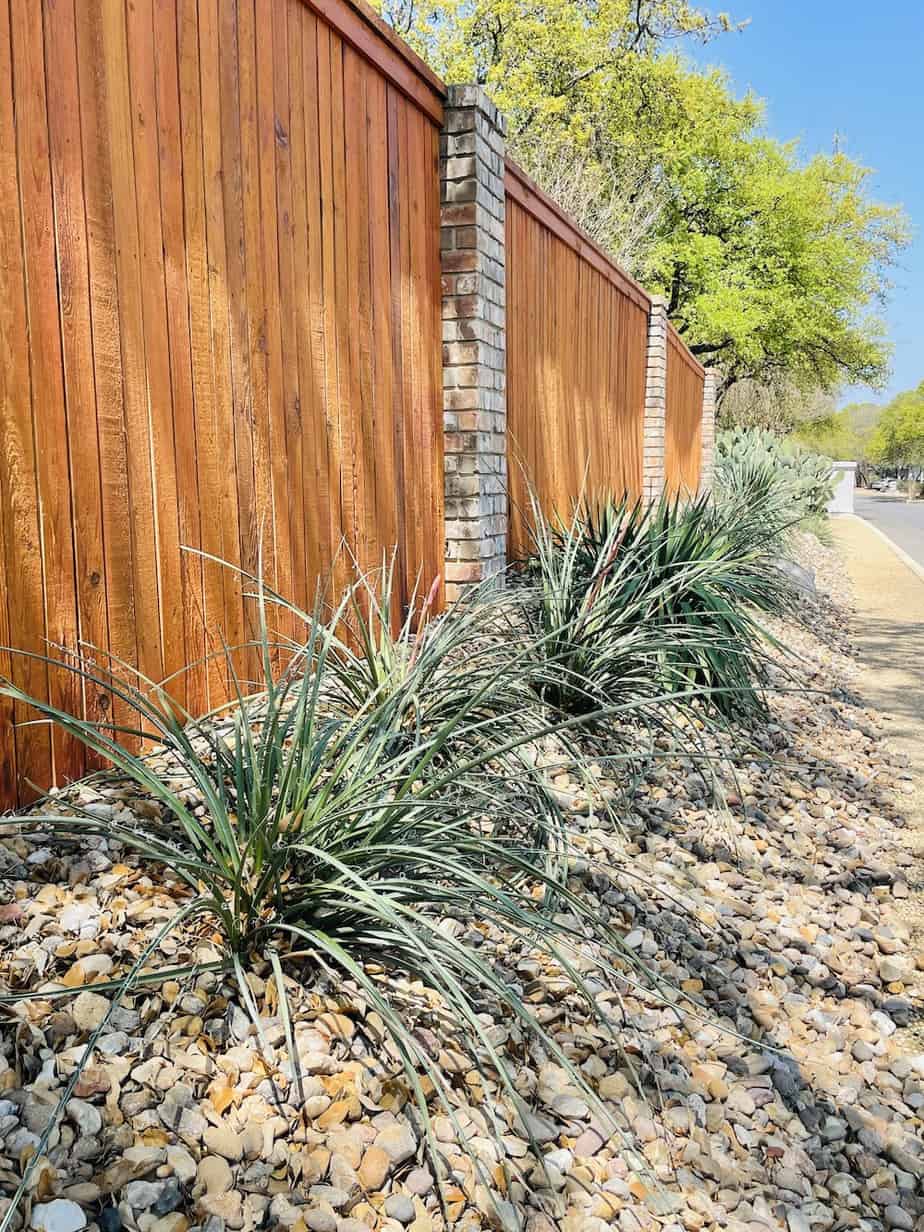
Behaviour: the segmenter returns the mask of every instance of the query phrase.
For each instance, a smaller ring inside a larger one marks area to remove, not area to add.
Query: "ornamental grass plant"
[[[793,586],[777,565],[786,525],[782,504],[754,501],[751,487],[718,502],[708,494],[689,501],[664,498],[650,508],[628,498],[601,497],[580,502],[568,522],[545,519],[534,500],[533,616],[537,631],[559,630],[559,644],[549,659],[546,695],[565,711],[591,709],[605,698],[632,700],[643,709],[647,698],[655,715],[690,700],[723,719],[752,717],[766,710],[762,692],[769,646],[780,649],[759,622],[759,613],[782,615],[793,605]]]
[[[114,1005],[140,978],[155,983],[157,946],[171,929],[207,924],[264,1044],[264,1029],[246,977],[256,963],[269,963],[276,976],[292,1077],[287,1101],[300,1105],[301,1080],[283,974],[353,990],[383,1022],[437,1171],[440,1155],[430,1126],[433,1103],[455,1119],[448,1078],[421,1043],[404,1003],[393,995],[394,981],[418,980],[436,996],[455,1039],[484,1075],[486,1088],[502,1092],[539,1159],[528,1103],[518,1089],[514,1066],[483,1021],[484,1006],[564,1069],[605,1125],[610,1121],[605,1106],[512,982],[445,920],[474,918],[506,935],[515,949],[555,964],[598,1024],[619,1042],[572,956],[590,945],[597,979],[644,978],[637,960],[568,880],[570,851],[567,830],[542,772],[520,750],[557,729],[539,719],[510,723],[509,699],[521,696],[523,667],[519,654],[470,670],[466,687],[448,688],[437,647],[464,652],[465,614],[459,628],[400,634],[384,655],[401,654],[383,674],[362,675],[380,655],[348,650],[338,631],[351,604],[368,612],[369,582],[363,579],[328,621],[306,613],[306,634],[280,673],[273,669],[279,644],[268,628],[269,598],[258,585],[262,690],[202,720],[189,716],[152,681],[129,683],[87,661],[72,667],[86,685],[113,693],[134,716],[129,732],[154,750],[134,752],[117,743],[126,730],[81,719],[2,682],[1,693],[34,709],[96,754],[158,806],[158,815],[102,817],[74,808],[38,807],[28,815],[0,819],[4,831],[76,843],[98,838],[155,871],[159,866],[184,887],[173,918],[161,928],[129,972],[92,990],[112,992]],[[94,1033],[58,1107],[61,1113],[99,1034]],[[44,1141],[23,1176],[21,1197]],[[170,968],[171,980],[194,973]]]

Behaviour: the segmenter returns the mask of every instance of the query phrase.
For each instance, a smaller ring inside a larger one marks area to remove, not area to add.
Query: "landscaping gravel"
[[[268,1049],[261,1050],[233,979],[215,970],[137,990],[113,1010],[38,1168],[20,1221],[37,1232],[239,1230],[276,1227],[303,1232],[435,1232],[446,1227],[537,1232],[707,1232],[924,1229],[924,1044],[919,1027],[924,956],[911,952],[899,905],[922,875],[903,846],[902,797],[911,783],[885,747],[878,718],[854,696],[847,593],[838,556],[806,537],[798,559],[814,572],[819,595],[802,600],[805,621],[774,628],[796,654],[775,676],[771,722],[753,734],[697,735],[712,758],[694,763],[663,751],[635,786],[621,829],[566,773],[554,777],[577,834],[571,881],[663,985],[661,993],[603,970],[591,939],[567,957],[592,987],[609,1026],[590,1018],[563,966],[544,954],[521,951],[477,920],[445,921],[492,956],[608,1107],[611,1124],[595,1114],[563,1068],[525,1043],[515,1025],[482,1008],[494,1046],[507,1048],[531,1111],[528,1127],[458,1047],[434,993],[418,984],[393,982],[423,1045],[451,1078],[456,1121],[435,1111],[434,1138],[452,1173],[441,1204],[431,1160],[382,1023],[359,998],[333,992],[309,967],[287,984],[306,1099],[298,1107],[271,970],[257,966],[248,982],[264,1020]],[[180,889],[155,868],[139,867],[101,839],[68,851],[16,837],[2,843],[1,969],[7,988],[74,988],[124,972],[175,909]],[[12,1193],[89,1038],[109,1010],[109,997],[89,991],[61,1000],[46,996],[8,1007],[0,1034],[0,1189]],[[127,811],[151,817],[157,806],[122,787],[84,784],[61,796],[105,818]],[[151,969],[217,961],[216,939],[203,929],[169,936],[148,963]],[[544,1168],[529,1155],[529,1133],[542,1145]]]

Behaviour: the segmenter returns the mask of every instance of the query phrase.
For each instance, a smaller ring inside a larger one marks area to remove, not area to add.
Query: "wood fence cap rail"
[[[512,199],[544,224],[560,239],[567,244],[627,296],[646,311],[651,309],[652,297],[639,283],[619,267],[593,239],[509,157],[506,161],[506,188]]]
[[[680,334],[673,322],[668,320],[668,333],[669,341],[675,345],[684,360],[701,375],[705,376],[706,368],[692,352]]]
[[[418,55],[400,37],[365,0],[301,0],[302,4],[314,11],[334,30],[372,63],[399,89],[418,105],[438,125],[442,125],[444,104],[447,93],[447,86]]]

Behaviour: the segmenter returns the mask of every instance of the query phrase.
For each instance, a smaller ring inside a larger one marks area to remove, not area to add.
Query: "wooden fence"
[[[532,485],[545,510],[567,515],[585,485],[588,492],[604,490],[641,496],[649,296],[602,253],[520,169],[508,161],[506,175],[507,387],[510,554],[516,559],[528,549],[528,484]]]
[[[668,324],[665,444],[665,488],[669,495],[696,494],[700,485],[702,452],[702,423],[704,380],[704,368],[687,349],[673,325]]]
[[[503,566],[504,502],[498,479],[508,447],[511,556],[525,550],[526,476],[547,508],[566,513],[583,486],[641,495],[665,453],[669,489],[692,492],[699,482],[703,371],[671,331],[666,371],[652,379],[652,301],[513,165],[504,166],[499,120],[490,104],[441,138],[447,94],[441,82],[358,0],[0,0],[0,676],[65,710],[105,723],[131,719],[123,702],[41,657],[50,649],[66,662],[87,646],[99,658],[169,684],[175,699],[194,714],[223,702],[231,690],[222,646],[247,646],[259,627],[238,571],[257,574],[305,607],[322,578],[339,592],[355,560],[366,569],[397,552],[396,617],[413,588],[442,576],[448,540],[474,574],[489,544]],[[89,765],[82,747],[0,698],[0,808],[31,799],[31,788],[78,777]],[[444,520],[444,430],[453,434],[452,470],[469,485]],[[440,263],[441,190],[452,244]],[[255,651],[243,649],[235,664],[245,676],[257,668]],[[646,424],[661,425],[665,384],[667,433],[649,443]],[[452,332],[441,360],[444,310]]]
[[[344,0],[29,0],[0,2],[0,644],[42,654],[49,641],[73,653],[81,640],[159,680],[255,632],[255,615],[235,574],[180,550],[186,544],[255,572],[261,555],[265,577],[299,603],[310,603],[316,580],[330,570],[343,536],[363,565],[374,565],[396,544],[405,593],[419,571],[428,582],[441,572],[443,555],[438,142],[444,92],[441,83],[373,17]],[[24,783],[70,779],[84,770],[83,749],[42,727],[14,728],[29,712],[0,708],[0,807],[29,795]],[[0,651],[0,675],[66,709],[107,721],[109,695],[39,661]],[[193,712],[223,700],[228,684],[220,658],[173,680],[174,695]],[[341,552],[333,576],[342,581],[349,561]]]

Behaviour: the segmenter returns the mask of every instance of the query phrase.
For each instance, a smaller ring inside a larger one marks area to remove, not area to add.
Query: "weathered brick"
[[[443,166],[443,175],[445,180],[466,180],[477,179],[477,157],[473,154],[461,157],[446,157]]]
[[[700,491],[711,491],[714,483],[714,458],[717,398],[720,376],[716,369],[706,369],[704,381],[701,438],[701,462]]]
[[[441,155],[443,338],[445,448],[453,464],[445,468],[447,593],[450,598],[470,582],[503,575],[505,567],[507,510],[504,476],[506,471],[505,334],[505,254],[504,125],[496,108],[479,87],[449,87],[444,131],[439,142]]]
[[[478,409],[479,404],[479,391],[475,389],[466,389],[446,388],[444,392],[444,409],[458,411]]]
[[[475,248],[481,238],[483,244],[482,232],[477,228],[473,226],[460,226],[455,229],[454,234],[454,245],[456,249],[462,249]],[[491,238],[488,242],[495,246],[495,241]]]
[[[467,365],[479,362],[482,357],[483,351],[490,349],[480,342],[466,341],[464,342],[453,342],[445,343],[443,347],[443,362],[444,366],[457,365]]]
[[[475,202],[478,195],[478,185],[474,179],[458,180],[443,180],[441,184],[441,200],[451,204]]]
[[[441,211],[441,224],[442,228],[474,224],[476,218],[477,206],[473,201],[469,202],[444,205]]]
[[[456,249],[443,253],[441,260],[443,273],[455,273],[476,271],[482,269],[486,258],[475,249]]]
[[[656,501],[663,491],[665,482],[664,449],[666,426],[667,334],[667,316],[666,303],[656,296],[652,301],[648,333],[645,404],[643,422],[643,487],[645,500]]]

